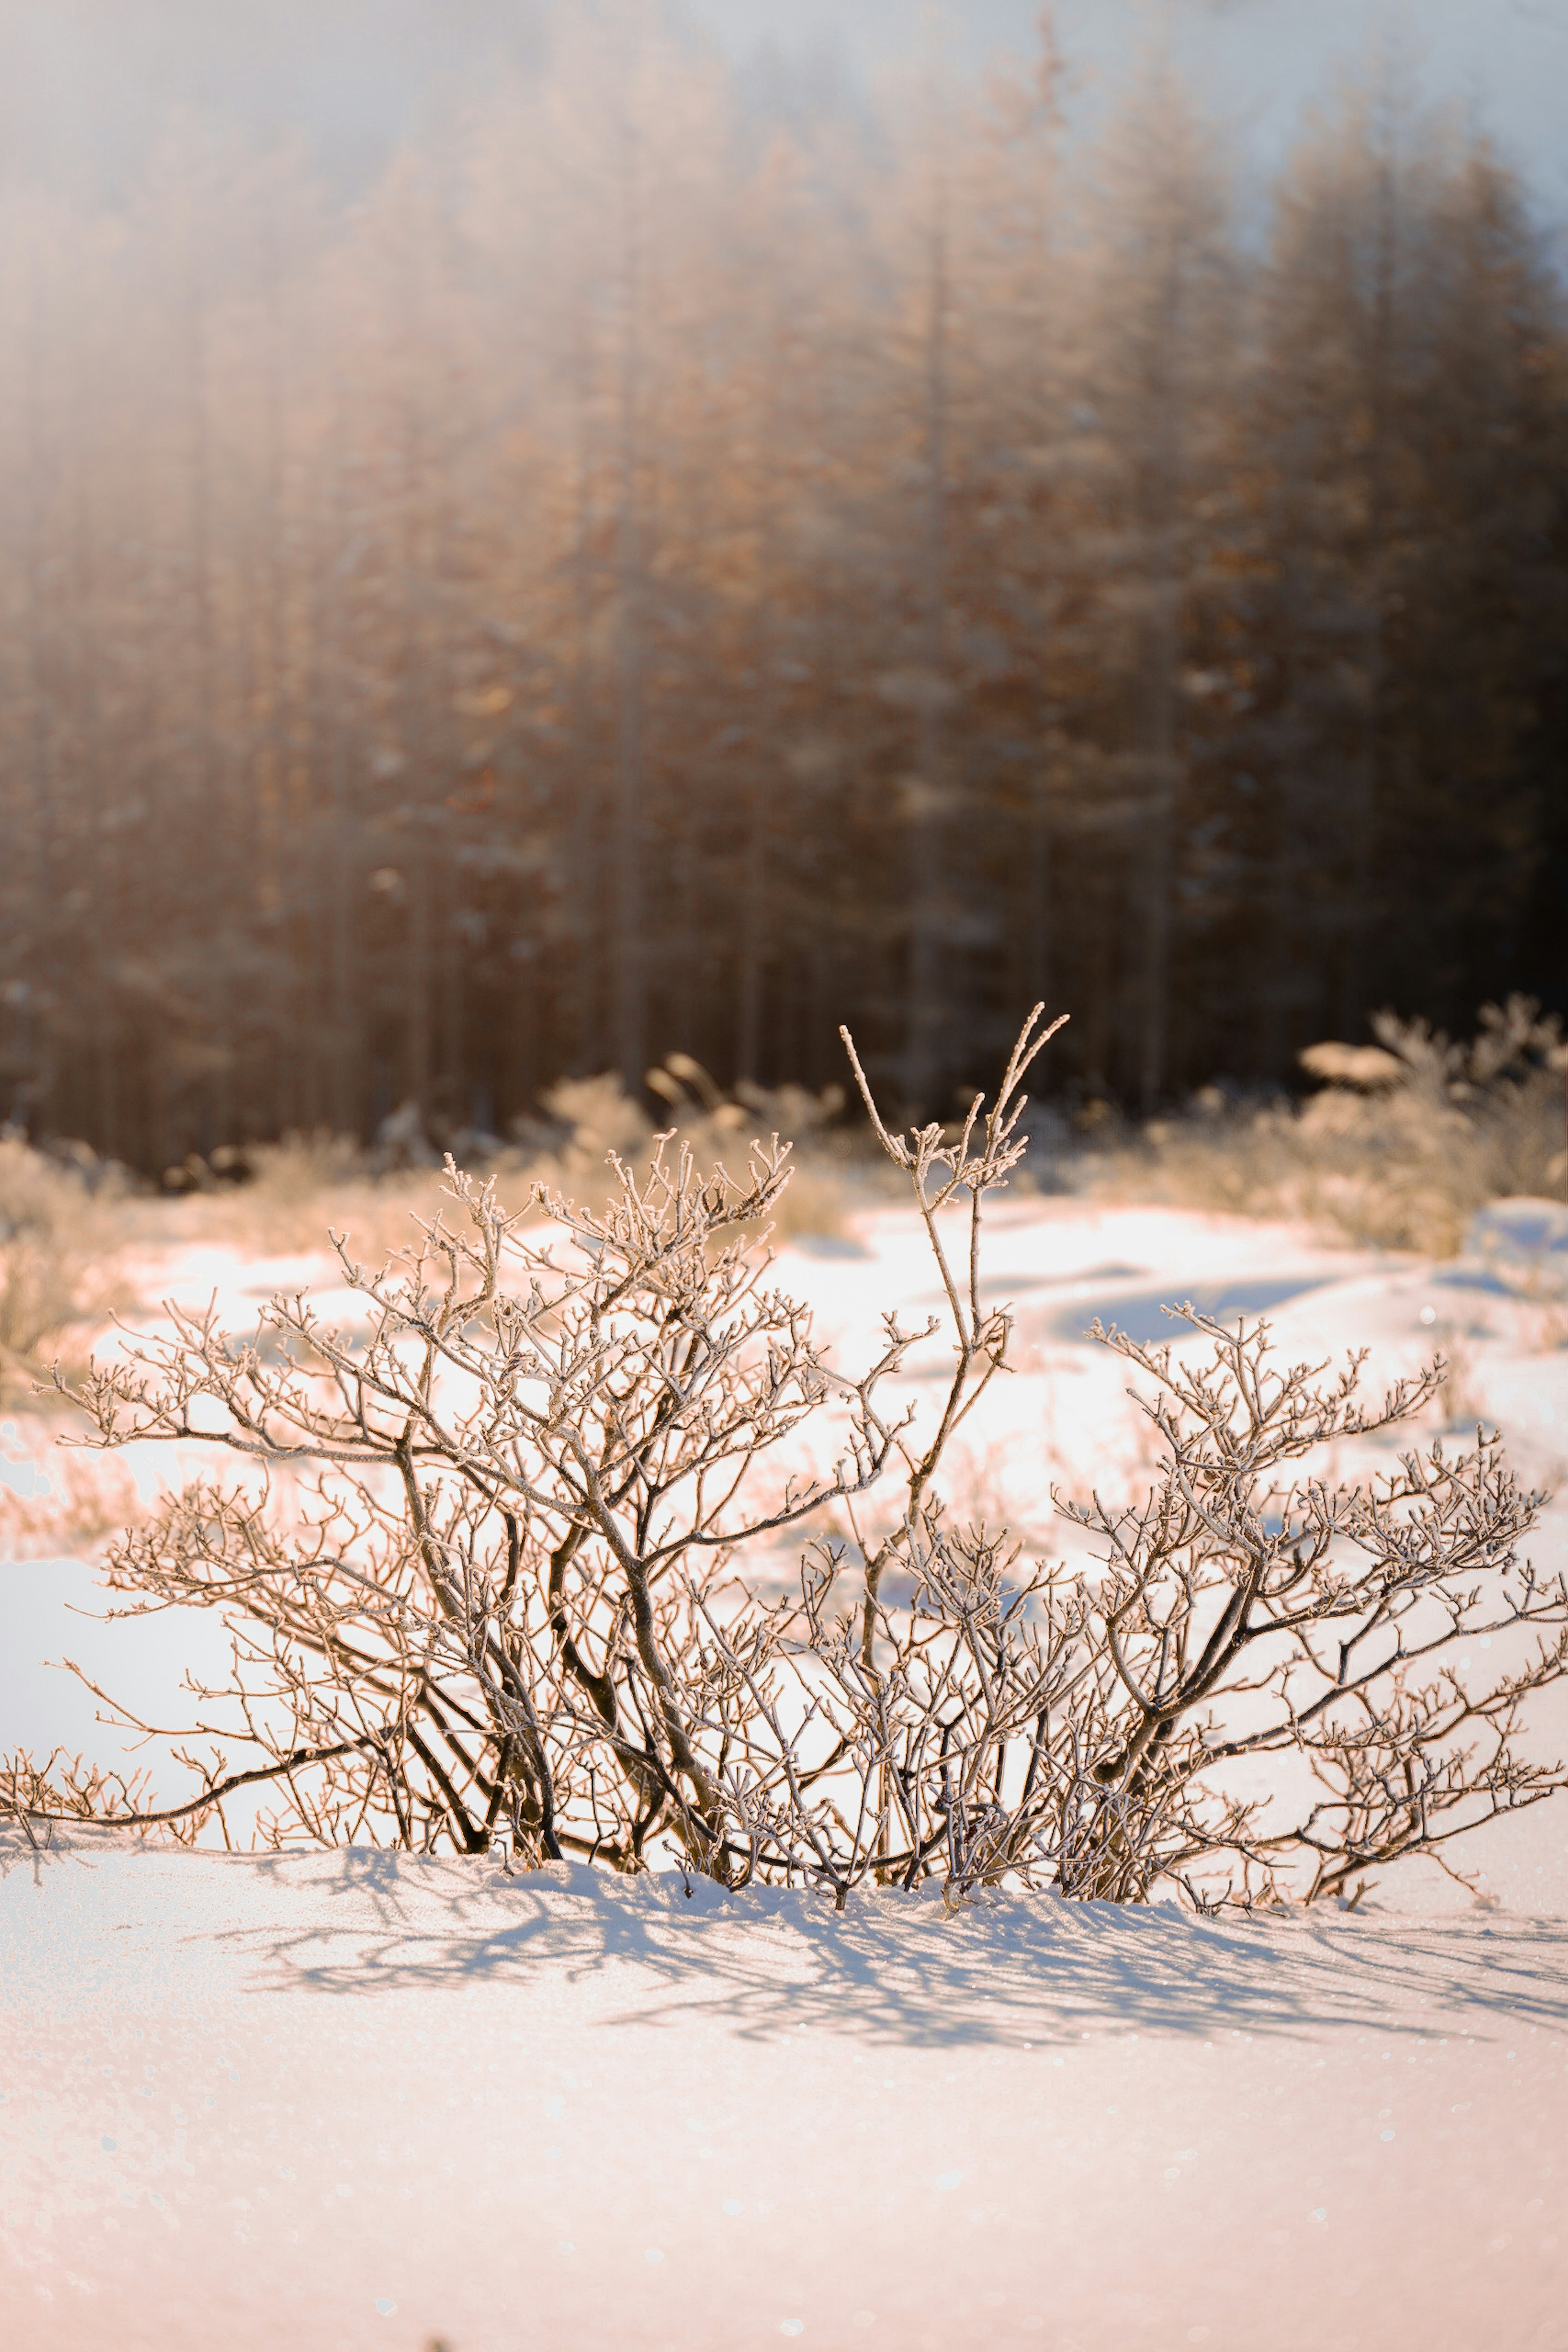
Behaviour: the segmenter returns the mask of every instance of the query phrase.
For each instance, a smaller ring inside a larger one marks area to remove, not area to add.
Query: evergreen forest
[[[1203,102],[1155,55],[1086,129],[1071,65],[1051,45],[974,79],[929,57],[853,110],[771,108],[715,53],[633,5],[604,30],[565,18],[549,56],[430,120],[371,183],[345,195],[287,147],[250,144],[195,110],[172,120],[128,186],[93,201],[14,184],[0,202],[0,1110],[35,1139],[74,1136],[143,1171],[298,1129],[361,1135],[411,1102],[433,1137],[506,1133],[553,1080],[691,1054],[723,1085],[839,1079],[846,1020],[883,1101],[941,1118],[992,1072],[1032,1002],[1073,1012],[1051,1067],[1064,1099],[1145,1116],[1211,1081],[1287,1086],[1314,1040],[1361,1040],[1379,1006],[1461,1029],[1481,1002],[1521,991],[1568,1010],[1568,329],[1552,222],[1484,136],[1375,73],[1329,91],[1270,186],[1245,186]]]

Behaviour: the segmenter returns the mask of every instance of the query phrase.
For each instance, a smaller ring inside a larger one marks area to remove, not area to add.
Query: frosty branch
[[[0,1806],[32,1823],[57,1817],[194,1837],[244,1790],[268,1790],[254,1835],[486,1852],[501,1835],[526,1864],[577,1855],[636,1871],[661,1855],[722,1881],[906,1885],[936,1875],[953,1901],[983,1883],[1050,1886],[1071,1897],[1140,1900],[1174,1880],[1202,1904],[1291,1891],[1326,1896],[1409,1853],[1447,1853],[1462,1832],[1563,1784],[1563,1773],[1521,1754],[1521,1709],[1531,1692],[1568,1672],[1568,1591],[1519,1558],[1537,1509],[1485,1431],[1469,1451],[1412,1451],[1366,1482],[1335,1482],[1332,1454],[1410,1421],[1436,1393],[1437,1366],[1364,1405],[1360,1364],[1276,1366],[1266,1329],[1178,1311],[1207,1353],[1099,1333],[1134,1373],[1161,1463],[1142,1500],[1058,1499],[1097,1557],[1078,1568],[1025,1559],[1005,1531],[955,1522],[936,1486],[945,1450],[1007,1364],[1011,1317],[982,1297],[984,1204],[1019,1163],[1023,1078],[1051,1034],[1035,1009],[989,1109],[977,1098],[959,1129],[887,1129],[851,1039],[845,1042],[877,1139],[904,1178],[939,1277],[946,1316],[907,1331],[892,1313],[862,1370],[839,1370],[751,1237],[789,1180],[788,1145],[756,1142],[738,1178],[664,1138],[643,1172],[613,1160],[616,1193],[601,1213],[537,1186],[518,1213],[449,1163],[450,1202],[403,1261],[367,1272],[335,1238],[344,1280],[365,1307],[362,1331],[329,1326],[302,1297],[275,1298],[251,1340],[231,1339],[210,1310],[95,1369],[78,1393],[102,1447],[151,1440],[226,1454],[235,1474],[192,1482],[112,1548],[109,1580],[126,1611],[209,1606],[229,1625],[232,1667],[220,1686],[190,1684],[195,1721],[175,1727],[195,1789],[173,1806],[78,1768],[11,1760]],[[928,1424],[889,1402],[910,1350],[947,1330],[952,1360]],[[797,1529],[806,1544],[797,1587],[768,1601],[758,1561]],[[1478,1685],[1452,1656],[1484,1633],[1511,1663]]]

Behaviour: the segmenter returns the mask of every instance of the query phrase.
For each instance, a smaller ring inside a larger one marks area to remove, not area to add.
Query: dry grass
[[[1563,1046],[1558,1024],[1516,999],[1484,1013],[1477,1038],[1456,1045],[1416,1024],[1380,1019],[1381,1048],[1314,1048],[1311,1065],[1332,1080],[1306,1103],[1231,1103],[1208,1088],[1182,1117],[1133,1134],[1106,1121],[1072,1170],[1074,1184],[1100,1197],[1304,1219],[1358,1244],[1453,1255],[1475,1211],[1497,1197],[1561,1191],[1563,1179]],[[350,1139],[317,1131],[249,1150],[250,1181],[164,1199],[135,1194],[125,1179],[85,1154],[60,1160],[0,1135],[0,1399],[19,1404],[54,1356],[74,1370],[110,1311],[134,1308],[120,1266],[129,1250],[220,1241],[248,1255],[326,1254],[329,1231],[345,1234],[359,1262],[382,1264],[448,1205],[439,1164],[393,1167]],[[837,1125],[842,1096],[792,1087],[724,1095],[695,1061],[674,1054],[648,1080],[701,1164],[744,1162],[750,1138],[776,1132],[795,1141],[795,1174],[771,1214],[777,1240],[841,1234],[854,1210],[886,1199],[886,1180],[867,1132]],[[503,1198],[517,1206],[535,1182],[601,1210],[616,1186],[609,1155],[645,1169],[655,1124],[613,1075],[560,1081],[543,1099],[544,1115],[463,1162],[497,1175]],[[1555,1321],[1538,1339],[1542,1349],[1563,1344]]]
[[[331,1232],[347,1234],[356,1257],[375,1264],[407,1247],[414,1234],[413,1218],[433,1219],[441,1208],[444,1176],[441,1169],[374,1173],[352,1139],[323,1136],[291,1136],[256,1153],[256,1179],[245,1185],[157,1203],[136,1221],[141,1236],[172,1244],[185,1242],[223,1243],[252,1256],[327,1253]]]
[[[1524,1301],[1515,1309],[1515,1325],[1519,1346],[1528,1355],[1548,1354],[1568,1348],[1568,1303]]]
[[[449,1204],[444,1171],[427,1150],[428,1165],[392,1167],[353,1139],[319,1130],[249,1150],[247,1182],[220,1183],[198,1162],[200,1188],[170,1199],[138,1190],[125,1173],[77,1147],[58,1156],[0,1133],[0,1403],[25,1406],[55,1360],[75,1379],[110,1315],[140,1308],[125,1273],[131,1253],[221,1243],[251,1256],[327,1254],[330,1232],[345,1234],[358,1261],[379,1265],[413,1242],[418,1220],[432,1221]],[[669,1118],[704,1165],[725,1160],[744,1166],[751,1136],[777,1131],[796,1140],[795,1172],[770,1219],[776,1239],[841,1234],[849,1211],[885,1192],[855,1134],[829,1131],[841,1098],[790,1087],[738,1101],[719,1097],[703,1073],[688,1093],[667,1067],[657,1074],[672,1099]],[[545,1099],[549,1118],[529,1123],[507,1145],[464,1156],[464,1165],[497,1175],[503,1196],[518,1206],[536,1182],[601,1209],[616,1187],[609,1153],[645,1170],[655,1126],[613,1076],[560,1082]]]
[[[1343,1072],[1301,1107],[1282,1102],[1230,1104],[1209,1088],[1177,1120],[1152,1122],[1139,1137],[1104,1148],[1090,1163],[1089,1188],[1103,1197],[1152,1201],[1249,1214],[1303,1218],[1364,1245],[1406,1249],[1439,1258],[1457,1255],[1474,1213],[1498,1198],[1562,1192],[1564,1175],[1564,1053],[1560,1024],[1527,1000],[1512,999],[1505,1008],[1485,1008],[1477,1038],[1464,1045],[1385,1014],[1375,1024],[1384,1045],[1377,1049],[1313,1048],[1303,1058],[1314,1070]]]
[[[410,1245],[416,1219],[432,1220],[449,1203],[444,1171],[428,1146],[419,1154],[430,1164],[389,1168],[354,1139],[319,1130],[254,1148],[246,1155],[251,1181],[138,1204],[133,1226],[141,1240],[223,1242],[257,1255],[326,1251],[329,1231],[346,1234],[356,1260],[378,1263]],[[684,1085],[667,1064],[649,1076],[671,1105],[665,1126],[676,1129],[701,1164],[745,1164],[751,1138],[777,1133],[796,1142],[795,1172],[770,1216],[775,1239],[841,1234],[851,1209],[886,1192],[857,1134],[831,1128],[842,1101],[835,1089],[817,1097],[802,1088],[747,1089],[745,1101],[723,1097],[688,1058],[676,1055],[671,1064],[691,1075]],[[598,1211],[617,1191],[612,1153],[639,1172],[648,1167],[655,1125],[613,1074],[560,1081],[542,1097],[547,1117],[520,1122],[511,1142],[456,1154],[469,1172],[496,1175],[503,1199],[517,1206],[536,1182]]]
[[[1474,1334],[1461,1326],[1448,1323],[1432,1326],[1431,1336],[1444,1368],[1436,1402],[1438,1424],[1447,1433],[1468,1435],[1490,1420],[1479,1382],[1479,1359]]]
[[[52,1444],[52,1431],[33,1426],[24,1435],[13,1421],[0,1426],[0,1559],[88,1559],[109,1538],[139,1523],[147,1516],[133,1477],[124,1465],[96,1452],[67,1450]]]
[[[120,1173],[84,1155],[78,1160],[55,1159],[12,1135],[0,1135],[0,1396],[12,1402],[29,1397],[33,1383],[52,1360],[83,1358],[93,1329],[116,1307],[128,1303],[117,1262],[126,1238],[124,1182]]]
[[[699,1165],[729,1164],[744,1168],[750,1141],[776,1135],[794,1143],[794,1176],[768,1214],[775,1240],[841,1234],[852,1208],[889,1195],[890,1188],[869,1136],[833,1126],[843,1105],[842,1090],[831,1087],[819,1096],[795,1085],[769,1090],[745,1085],[735,1097],[725,1097],[691,1056],[674,1055],[648,1076],[651,1088],[669,1105],[666,1122],[691,1147]],[[556,1123],[556,1133],[535,1131],[536,1159],[521,1158],[521,1171],[600,1210],[618,1189],[608,1154],[618,1153],[634,1171],[647,1167],[655,1127],[612,1074],[590,1079],[562,1081],[543,1098]]]

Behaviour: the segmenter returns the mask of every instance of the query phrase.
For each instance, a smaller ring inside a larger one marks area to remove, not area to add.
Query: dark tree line
[[[828,1080],[848,1016],[888,1093],[938,1111],[988,1069],[1029,1001],[1071,1006],[1058,1080],[1145,1109],[1216,1075],[1282,1079],[1299,1048],[1388,1003],[1450,1023],[1516,987],[1560,1003],[1568,859],[1568,333],[1529,194],[1482,141],[1352,90],[1314,127],[1272,192],[1268,239],[1238,217],[1213,134],[1188,94],[1155,66],[1094,146],[1071,132],[1051,56],[974,89],[932,69],[873,125],[779,126],[747,110],[718,65],[630,7],[423,142],[351,206],[315,187],[292,155],[239,153],[198,118],[173,125],[131,197],[103,210],[16,194],[0,213],[0,1112],[148,1167],[296,1126],[361,1131],[412,1097],[434,1129],[503,1128],[555,1076],[691,1051],[722,1078]]]

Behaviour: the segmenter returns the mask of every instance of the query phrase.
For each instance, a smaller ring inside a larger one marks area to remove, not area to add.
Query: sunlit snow
[[[619,1879],[576,1864],[507,1875],[493,1862],[352,1850],[255,1856],[64,1838],[47,1853],[0,1843],[0,2342],[7,2352],[739,2352],[796,2336],[811,2350],[1088,2352],[1186,2343],[1232,2352],[1559,2352],[1567,2302],[1568,1801],[1559,1798],[1490,1829],[1473,1847],[1481,1903],[1422,1863],[1390,1874],[1355,1911],[1205,1921],[1167,1904],[1139,1912],[995,1894],[947,1916],[934,1896],[862,1892],[841,1917],[817,1895]],[[1157,1300],[1274,1286],[1277,1340],[1291,1357],[1370,1345],[1374,1378],[1409,1367],[1451,1328],[1466,1334],[1468,1381],[1532,1480],[1552,1483],[1568,1402],[1568,1350],[1542,1349],[1528,1310],[1473,1270],[1323,1247],[1291,1230],[1182,1213],[1015,1200],[995,1220],[990,1288],[1017,1304],[1019,1371],[952,1480],[956,1506],[1009,1515],[1035,1543],[1061,1545],[1045,1483],[1138,1474],[1122,1368],[1081,1336],[1085,1323]],[[93,1597],[88,1570],[27,1561],[0,1568],[11,1597],[0,1720],[119,1756],[115,1737],[42,1661],[68,1652],[149,1706],[168,1702],[182,1658],[178,1622],[107,1627],[69,1612]],[[900,1218],[880,1212],[862,1223],[862,1255],[787,1253],[779,1272],[852,1356],[884,1304],[915,1305],[930,1280]],[[1561,1699],[1531,1720],[1542,1752],[1568,1743]],[[1561,1559],[1563,1516],[1548,1512],[1538,1554]],[[254,1271],[227,1271],[237,1314]]]

